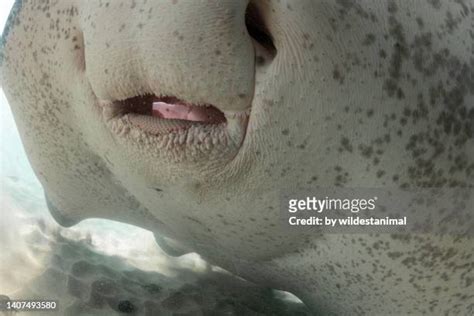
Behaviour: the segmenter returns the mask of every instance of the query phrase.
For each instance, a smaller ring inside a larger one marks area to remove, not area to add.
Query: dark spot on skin
[[[422,29],[424,26],[424,22],[422,18],[420,17],[418,17],[417,16],[416,21],[420,29]]]
[[[361,144],[359,147],[358,146],[360,152],[363,157],[368,159],[371,158],[374,151],[372,146],[369,146]]]
[[[364,8],[361,4],[356,1],[348,0],[336,0],[336,2],[341,8],[339,11],[339,15],[342,21],[343,20],[344,20],[348,14],[352,11],[353,12],[359,17],[364,19],[368,19],[373,22],[377,22],[377,17],[372,13],[370,13],[364,9]]]
[[[288,136],[289,134],[289,130],[287,129],[283,129],[285,130],[282,130],[281,134],[282,132],[282,135]]]
[[[347,137],[343,137],[341,140],[341,145],[342,147],[340,151],[342,151],[344,150],[352,153],[353,149],[353,147],[350,142],[348,138]]]
[[[342,167],[338,165],[334,167],[334,171],[336,171],[336,175],[334,179],[334,184],[336,187],[340,187],[348,183],[350,179],[349,177],[349,173],[342,168]]]
[[[333,79],[339,82],[339,84],[343,84],[345,79],[343,75],[341,73],[338,67],[339,66],[335,66],[334,70],[333,71]]]
[[[403,253],[396,251],[398,252],[391,252],[387,253],[387,256],[392,259],[394,260],[399,258],[404,255],[403,254]]]
[[[427,1],[434,9],[439,10],[441,7],[441,0],[427,0]]]
[[[260,66],[265,64],[265,58],[261,56],[256,56],[256,65]]]
[[[385,171],[381,170],[378,170],[376,174],[377,178],[380,178],[384,176],[385,175]]]
[[[155,191],[159,192],[163,192],[163,190],[159,188],[154,188]]]
[[[375,43],[376,38],[374,34],[370,33],[369,34],[368,33],[362,43],[363,45],[368,46],[373,44],[374,43]]]
[[[306,143],[301,143],[303,144],[300,144],[296,146],[298,149],[302,149],[302,150],[306,148]]]
[[[388,4],[388,12],[392,13],[390,14],[394,14],[398,11],[398,7],[397,4],[393,1],[389,1]]]

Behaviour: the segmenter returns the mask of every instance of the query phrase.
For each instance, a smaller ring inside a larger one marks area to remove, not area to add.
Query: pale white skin
[[[365,1],[255,0],[278,52],[272,57],[248,35],[244,21],[248,1],[223,0],[207,1],[83,1],[63,0],[50,3],[25,2],[5,39],[2,84],[13,111],[30,161],[45,189],[53,215],[66,226],[93,216],[135,224],[160,234],[158,241],[174,255],[193,250],[211,262],[256,283],[294,292],[317,314],[407,314],[436,313],[468,314],[474,310],[474,243],[469,237],[418,235],[407,238],[389,235],[322,235],[282,230],[279,219],[280,193],[319,186],[377,187],[474,186],[473,95],[473,1]],[[166,140],[134,131],[118,135],[105,121],[100,104],[148,93],[176,96],[189,102],[213,104],[231,117],[227,133],[233,135],[225,145],[162,146]],[[255,63],[256,54],[265,56],[263,62]],[[241,114],[250,111],[247,126]]]

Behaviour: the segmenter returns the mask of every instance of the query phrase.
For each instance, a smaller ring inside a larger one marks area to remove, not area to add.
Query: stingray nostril
[[[270,57],[273,58],[276,56],[277,50],[274,44],[273,38],[267,26],[263,17],[262,13],[255,3],[251,1],[248,6],[246,12],[245,17],[245,21],[248,33],[253,39],[265,49]]]

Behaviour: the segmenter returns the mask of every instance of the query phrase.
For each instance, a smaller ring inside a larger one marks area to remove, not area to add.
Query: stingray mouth
[[[205,125],[212,125],[225,124],[227,120],[223,112],[214,106],[207,104],[198,105],[188,103],[175,97],[166,96],[160,97],[153,95],[147,95],[129,98],[121,101],[112,102],[115,111],[114,116],[127,116],[133,124],[152,134],[162,134],[189,128],[198,124]]]
[[[112,102],[101,102],[103,116],[112,131],[119,136],[132,136],[154,140],[165,140],[175,145],[204,145],[208,147],[215,147],[219,145],[241,144],[245,135],[248,118],[248,111],[233,112],[229,111],[224,112],[214,105],[208,104],[194,104],[172,96],[143,95]]]

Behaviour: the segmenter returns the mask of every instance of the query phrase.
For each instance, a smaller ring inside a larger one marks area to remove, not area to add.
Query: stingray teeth
[[[186,143],[188,144],[192,144],[194,139],[194,134],[189,132],[187,133],[186,134]]]
[[[250,109],[248,109],[244,111],[225,111],[224,114],[227,119],[242,119],[247,117],[250,113]]]

